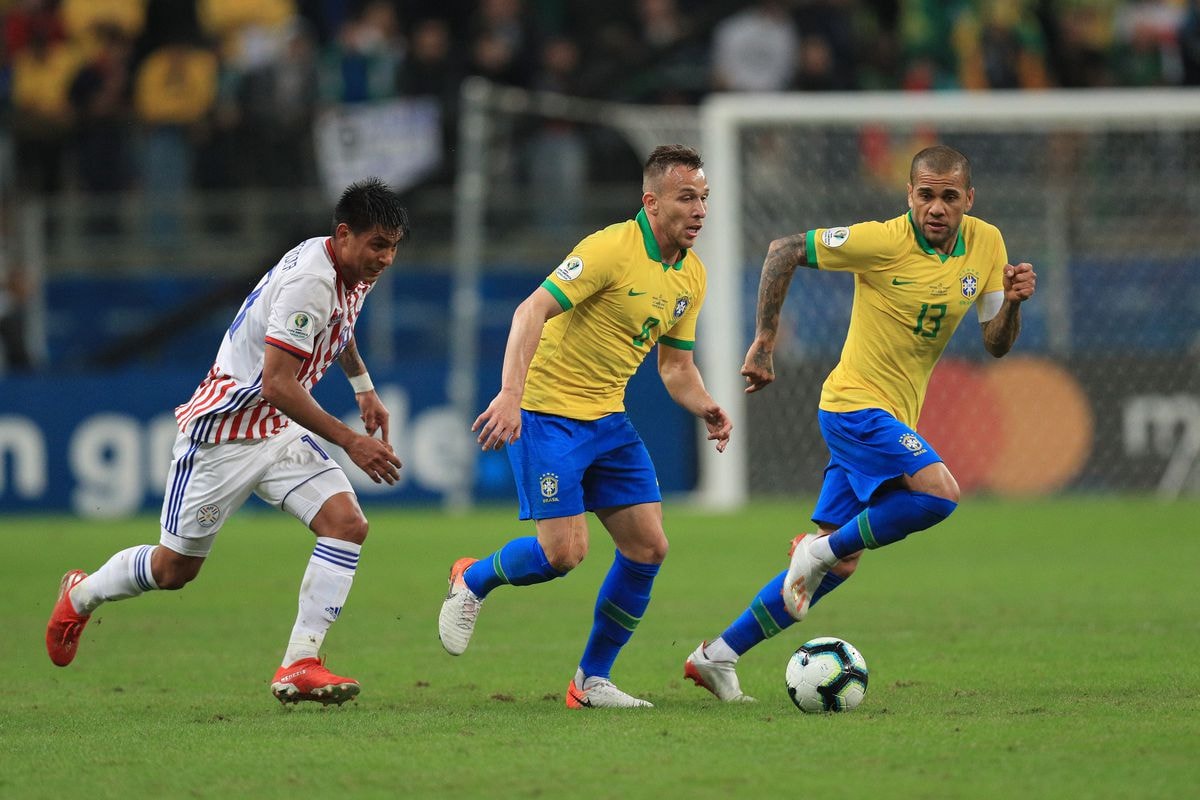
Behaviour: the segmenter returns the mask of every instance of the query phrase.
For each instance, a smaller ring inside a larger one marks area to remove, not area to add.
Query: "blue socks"
[[[786,610],[781,594],[786,571],[784,570],[762,588],[746,611],[738,617],[720,636],[739,656],[757,644],[791,626],[795,621]],[[843,583],[845,579],[831,572],[826,574],[810,602],[811,609],[820,599]]]
[[[608,678],[618,653],[631,637],[649,603],[652,585],[660,565],[635,562],[616,551],[614,561],[600,589],[594,613],[594,625],[579,666],[585,677],[597,677]]]
[[[875,549],[904,539],[908,534],[926,529],[946,519],[958,506],[954,501],[928,494],[898,489],[874,499],[869,506],[852,520],[841,527],[829,537],[829,543],[834,555],[842,558],[865,549]]]
[[[904,539],[908,534],[929,528],[947,518],[957,508],[957,503],[938,496],[898,489],[876,498],[869,507],[829,536],[830,547],[837,557],[844,558],[862,550],[878,548]],[[736,654],[741,655],[760,642],[775,635],[795,623],[783,604],[781,592],[786,570],[765,585],[755,597],[749,608],[722,633],[721,637]],[[826,574],[814,595],[809,607],[843,583],[844,579],[830,572]]]
[[[482,599],[494,588],[506,584],[522,586],[544,582],[566,575],[551,566],[535,535],[512,540],[490,556],[484,558],[471,565],[462,575],[469,590]]]

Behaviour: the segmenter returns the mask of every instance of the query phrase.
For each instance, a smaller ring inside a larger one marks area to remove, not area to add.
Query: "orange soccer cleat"
[[[339,705],[356,697],[360,690],[360,684],[354,679],[335,675],[325,668],[322,660],[310,657],[299,660],[288,666],[281,666],[275,674],[271,687],[273,695],[283,704],[314,701],[327,705],[332,703]]]
[[[51,660],[56,666],[65,667],[72,662],[76,654],[79,640],[83,630],[91,615],[81,615],[75,609],[69,597],[71,589],[88,576],[81,570],[70,570],[62,578],[57,599],[47,626],[46,635],[46,647]]]

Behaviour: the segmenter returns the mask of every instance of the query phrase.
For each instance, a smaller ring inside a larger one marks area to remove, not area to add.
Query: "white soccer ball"
[[[795,705],[802,711],[810,713],[849,711],[857,707],[863,699],[868,685],[868,669],[865,661],[857,649],[845,641],[834,637],[820,637],[807,642],[793,653],[786,668],[785,679],[788,693]]]

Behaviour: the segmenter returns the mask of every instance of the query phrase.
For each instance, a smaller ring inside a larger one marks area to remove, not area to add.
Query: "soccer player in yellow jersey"
[[[462,558],[451,567],[448,594],[440,613],[439,634],[446,651],[457,656],[466,650],[484,597],[497,586],[535,584],[561,577],[581,562],[589,549],[585,510],[594,512],[616,543],[615,559],[597,597],[592,631],[565,698],[568,708],[645,707],[652,704],[621,691],[609,680],[612,665],[648,607],[653,581],[668,549],[655,470],[643,442],[623,411],[626,383],[657,342],[659,375],[673,400],[703,421],[718,451],[724,451],[732,429],[728,415],[707,392],[693,358],[696,322],[706,291],[705,267],[691,249],[705,221],[709,191],[699,154],[689,147],[659,146],[644,163],[642,209],[633,220],[612,225],[584,239],[515,311],[505,353],[500,391],[472,426],[484,450],[507,445],[520,503],[520,519],[534,519],[537,535],[514,539],[484,559]]]
[[[781,310],[792,275],[798,266],[854,273],[855,291],[850,324],[840,360],[823,385],[817,419],[831,455],[812,520],[821,531],[794,539],[789,568],[764,586],[746,611],[715,640],[701,643],[685,663],[685,675],[726,701],[745,701],[734,669],[738,657],[758,643],[805,617],[810,606],[853,574],[862,550],[888,545],[943,521],[955,510],[960,494],[955,478],[916,428],[930,375],[954,330],[974,306],[987,352],[998,358],[1009,352],[1020,330],[1020,304],[1034,295],[1036,276],[1029,263],[1010,264],[999,229],[967,214],[975,198],[967,157],[948,146],[934,146],[918,152],[911,163],[907,214],[886,221],[815,230],[771,241],[760,279],[756,332],[742,369],[751,394],[774,381],[773,354]]]

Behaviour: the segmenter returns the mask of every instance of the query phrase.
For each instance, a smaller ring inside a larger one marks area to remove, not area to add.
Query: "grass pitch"
[[[436,512],[376,512],[353,592],[325,647],[331,668],[362,681],[363,694],[343,707],[280,707],[268,691],[295,613],[296,592],[313,540],[285,514],[243,512],[228,523],[199,579],[182,592],[161,592],[100,608],[89,625],[74,665],[56,669],[43,652],[44,626],[62,573],[73,566],[93,570],[118,548],[156,540],[156,518],[107,523],[43,517],[2,517],[4,547],[0,641],[7,671],[0,719],[0,798],[251,797],[255,798],[474,797],[616,798],[838,796],[884,798],[1158,798],[1191,796],[1200,780],[1200,620],[1197,616],[1200,504],[1120,499],[1079,499],[1014,503],[971,499],[943,526],[866,557],[855,578],[820,604],[806,621],[749,652],[738,666],[744,688],[761,702],[726,706],[682,679],[682,661],[701,639],[715,636],[786,563],[787,541],[805,528],[809,504],[755,504],[740,515],[699,515],[668,502],[665,515],[672,547],[644,621],[613,672],[618,685],[657,704],[653,711],[568,713],[562,700],[589,631],[595,593],[611,560],[611,542],[594,523],[590,558],[566,579],[535,587],[498,589],[486,602],[470,651],[456,659],[443,653],[435,624],[450,563],[463,554],[484,555],[509,538],[532,530],[508,509],[452,517]],[[795,711],[783,690],[783,668],[792,649],[814,635],[840,635],[862,650],[871,672],[864,705],[851,714],[808,716]]]

